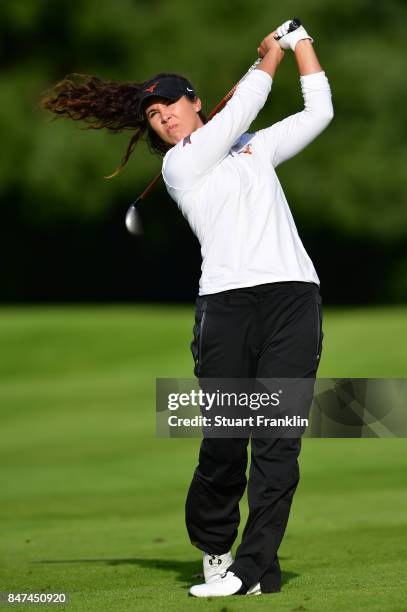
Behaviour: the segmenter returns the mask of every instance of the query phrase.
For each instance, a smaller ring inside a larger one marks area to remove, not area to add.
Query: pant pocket
[[[324,335],[322,328],[323,318],[322,301],[321,297],[318,292],[316,296],[316,305],[317,327],[317,337],[315,353],[316,357],[316,362],[319,363],[321,357],[323,345],[323,341]]]
[[[200,301],[198,298],[195,316],[195,323],[193,327],[193,339],[190,346],[192,355],[194,360],[194,374],[197,378],[201,375],[202,357],[202,350],[204,331],[206,316],[207,316],[206,309],[206,301]]]

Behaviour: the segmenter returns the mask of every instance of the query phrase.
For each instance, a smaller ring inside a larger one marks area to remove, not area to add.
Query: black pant
[[[322,312],[319,288],[315,283],[293,282],[280,282],[261,285],[197,297],[193,342],[191,348],[195,362],[194,374],[200,378],[315,378],[322,348]],[[292,499],[299,480],[298,456],[301,448],[301,438],[251,438],[251,462],[248,486],[249,517],[231,570],[249,587],[260,581],[262,592],[275,592],[281,589],[281,575],[277,553],[287,525]],[[230,550],[236,538],[240,519],[239,502],[245,490],[248,438],[225,439],[204,438],[201,444],[199,463],[194,473],[186,501],[186,523],[191,542],[206,553],[222,554]]]

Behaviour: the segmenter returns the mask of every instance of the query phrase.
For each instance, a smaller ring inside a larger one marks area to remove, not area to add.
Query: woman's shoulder
[[[162,164],[162,173],[164,180],[168,185],[172,186],[178,182],[179,177],[182,173],[182,162],[179,157],[179,147],[182,141],[181,141],[169,149],[166,153],[163,159]]]

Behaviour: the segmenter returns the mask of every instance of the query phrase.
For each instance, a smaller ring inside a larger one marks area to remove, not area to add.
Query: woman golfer
[[[333,116],[329,83],[313,49],[313,40],[302,26],[290,33],[288,21],[263,39],[258,50],[261,61],[239,85],[224,109],[206,124],[193,84],[178,75],[159,74],[143,84],[104,82],[91,76],[81,85],[67,78],[57,85],[56,94],[43,100],[42,105],[57,114],[114,131],[133,127],[135,131],[119,170],[127,161],[136,143],[145,133],[151,149],[164,155],[162,171],[167,190],[185,216],[200,242],[203,259],[192,350],[195,361],[195,374],[201,378],[315,378],[322,347],[322,317],[318,275],[300,239],[275,168],[302,150],[326,128]],[[191,596],[206,597],[277,592],[281,587],[281,575],[277,553],[286,528],[293,496],[299,480],[298,458],[302,438],[252,438],[250,472],[248,486],[249,516],[234,561],[230,551],[236,537],[239,523],[239,502],[245,490],[248,439],[204,438],[186,502],[186,523],[191,542],[202,550],[205,582],[190,589]],[[295,51],[304,103],[304,110],[254,134],[247,131],[266,101],[271,89],[274,75],[286,49]]]

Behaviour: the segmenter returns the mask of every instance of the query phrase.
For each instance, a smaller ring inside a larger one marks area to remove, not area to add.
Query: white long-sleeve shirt
[[[320,284],[311,260],[303,247],[284,193],[275,171],[278,165],[298,153],[323,131],[333,117],[330,87],[324,72],[299,77],[305,106],[303,110],[265,129],[252,133],[246,132],[266,101],[272,85],[272,77],[262,70],[254,69],[238,86],[233,96],[222,110],[213,119],[171,148],[164,157],[162,171],[167,190],[185,216],[201,245],[202,263],[199,295],[217,293],[225,290],[281,281],[305,281]]]

